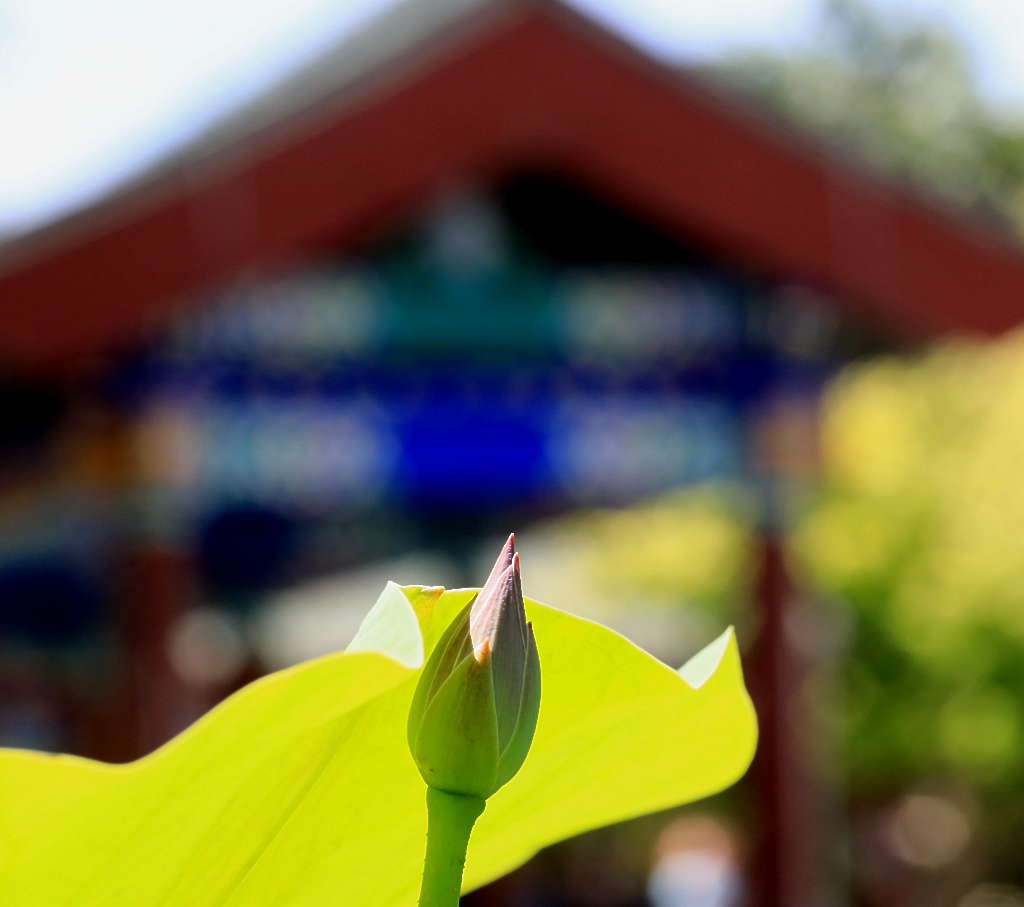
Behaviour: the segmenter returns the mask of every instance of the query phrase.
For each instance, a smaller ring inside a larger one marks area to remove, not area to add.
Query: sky
[[[82,205],[156,159],[382,9],[394,4],[390,0],[0,0],[0,235],[31,228]],[[702,61],[728,50],[753,47],[798,48],[814,41],[818,3],[808,0],[570,0],[577,8],[606,22],[654,54],[673,61]],[[1008,112],[1024,112],[1024,68],[1019,65],[1020,36],[1024,33],[1024,3],[1019,0],[870,0],[894,16],[927,17],[955,29],[966,46],[980,90],[993,106]]]

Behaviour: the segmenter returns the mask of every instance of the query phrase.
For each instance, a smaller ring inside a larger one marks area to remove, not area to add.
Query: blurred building
[[[543,0],[449,0],[399,7],[89,209],[0,248],[3,533],[0,537],[0,742],[127,759],[160,743],[234,686],[276,664],[275,639],[255,645],[252,616],[270,594],[347,567],[424,551],[413,566],[446,574],[397,578],[471,584],[479,540],[583,504],[621,504],[664,489],[718,476],[748,483],[760,493],[760,635],[752,663],[763,730],[758,782],[768,823],[765,904],[812,903],[817,862],[813,792],[791,738],[802,659],[785,634],[791,593],[782,555],[786,489],[814,479],[816,393],[838,366],[855,356],[955,330],[995,334],[1024,315],[1024,256],[1005,240],[806,142],[684,73],[663,67],[560,4]],[[318,634],[327,649],[345,644],[345,626],[331,625]]]

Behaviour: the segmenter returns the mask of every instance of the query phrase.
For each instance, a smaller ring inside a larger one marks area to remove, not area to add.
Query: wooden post
[[[190,687],[176,671],[169,655],[169,638],[179,620],[193,605],[197,594],[194,559],[189,547],[189,519],[183,489],[188,479],[190,443],[184,423],[170,410],[154,405],[125,419],[116,440],[120,476],[115,495],[122,527],[114,567],[118,574],[116,615],[118,690],[108,726],[106,758],[122,760],[136,758],[159,746],[201,714],[207,704],[200,692]]]
[[[752,458],[760,500],[760,525],[755,542],[753,600],[758,631],[748,659],[751,692],[758,712],[760,731],[758,750],[751,773],[755,803],[757,839],[750,874],[752,907],[817,907],[828,902],[827,864],[832,830],[826,819],[821,753],[828,749],[822,745],[817,704],[810,698],[811,683],[826,653],[821,650],[829,635],[822,632],[824,616],[811,608],[795,587],[787,560],[787,523],[791,485],[814,478],[817,455],[816,401],[780,398],[767,404],[752,433]]]

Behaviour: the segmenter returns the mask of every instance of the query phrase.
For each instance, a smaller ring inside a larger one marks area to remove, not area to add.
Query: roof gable
[[[815,284],[904,333],[925,334],[953,330],[996,332],[1014,325],[1024,313],[1024,256],[1017,247],[780,131],[726,102],[700,83],[651,62],[628,45],[554,2],[459,0],[460,15],[348,78],[336,92],[321,83],[309,105],[287,108],[246,136],[230,130],[82,215],[19,244],[0,265],[0,354],[25,364],[53,364],[130,338],[165,321],[193,294],[249,266],[293,260],[325,246],[342,248],[375,227],[403,217],[447,184],[498,176],[530,164],[563,171],[667,230],[701,241],[738,265]]]

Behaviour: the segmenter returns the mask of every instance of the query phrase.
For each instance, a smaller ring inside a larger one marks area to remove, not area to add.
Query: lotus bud
[[[512,534],[504,546],[485,585],[442,635],[423,669],[409,712],[408,742],[423,779],[431,787],[451,793],[488,798],[520,769],[532,742],[540,703],[540,668],[532,627],[526,620],[518,557]]]

